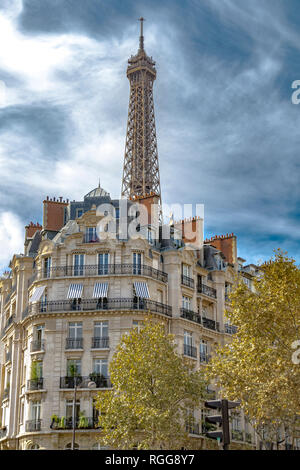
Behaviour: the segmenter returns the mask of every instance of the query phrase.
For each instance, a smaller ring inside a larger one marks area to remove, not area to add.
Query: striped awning
[[[105,283],[95,283],[94,288],[93,294],[93,298],[98,298],[96,299],[102,298],[106,298],[107,296],[108,288],[108,284],[107,282]]]
[[[71,284],[69,287],[67,298],[68,299],[78,299],[82,297],[83,288],[83,284]]]
[[[44,292],[46,286],[39,286],[41,287],[36,287],[31,296],[29,299],[30,304],[31,303],[34,302],[39,301]]]
[[[134,282],[134,285],[136,296],[142,298],[148,298],[149,300],[150,296],[149,291],[147,283],[143,282]]]

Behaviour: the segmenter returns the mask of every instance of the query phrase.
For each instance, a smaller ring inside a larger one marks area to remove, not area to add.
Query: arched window
[[[41,447],[37,444],[32,444],[29,448],[29,450],[39,450],[40,448]]]
[[[107,450],[108,448],[104,446],[100,446],[102,445],[98,442],[97,442],[92,446],[91,450]]]
[[[66,450],[71,450],[72,448],[72,443],[68,443],[65,447]],[[75,449],[79,449],[79,445],[76,443],[75,442],[74,447]]]

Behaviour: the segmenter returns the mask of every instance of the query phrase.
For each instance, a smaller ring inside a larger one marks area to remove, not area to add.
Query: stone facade
[[[243,270],[236,254],[236,239],[234,244],[233,263],[229,263],[223,253],[200,238],[199,245],[193,247],[177,241],[150,241],[141,233],[134,239],[111,239],[103,233],[103,239],[91,239],[90,235],[104,215],[97,215],[94,205],[74,221],[70,220],[53,238],[52,229],[49,238],[47,230],[42,230],[37,255],[30,255],[30,244],[25,240],[25,255],[15,255],[11,262],[11,272],[1,278],[1,328],[0,373],[1,421],[0,448],[35,449],[65,449],[71,442],[72,435],[71,424],[74,379],[69,377],[69,364],[76,364],[80,376],[77,393],[78,411],[76,442],[81,449],[96,448],[99,431],[94,427],[97,421],[92,397],[111,386],[108,375],[107,366],[122,335],[140,322],[150,312],[153,317],[165,323],[168,331],[175,335],[178,353],[187,356],[199,368],[209,360],[217,345],[229,341],[235,329],[225,319],[226,298],[238,270]],[[202,437],[204,410],[195,410],[195,423],[189,429],[195,448],[205,448],[213,444]],[[256,442],[252,429],[246,429],[242,415],[234,436],[237,440]],[[251,282],[254,273],[246,269],[247,282]],[[98,387],[92,390],[87,385],[93,379]],[[203,231],[203,221],[199,218],[197,231]],[[146,294],[136,292],[141,286]]]

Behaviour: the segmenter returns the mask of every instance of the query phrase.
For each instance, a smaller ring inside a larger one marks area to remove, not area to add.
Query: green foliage
[[[238,327],[237,333],[229,344],[218,348],[217,353],[207,368],[207,378],[216,380],[218,385],[223,391],[223,395],[230,399],[239,399],[245,412],[260,434],[268,427],[270,439],[275,439],[278,427],[282,425],[293,433],[296,425],[295,417],[300,409],[300,366],[292,361],[293,350],[292,343],[298,339],[300,334],[300,271],[294,261],[278,250],[273,259],[261,266],[262,275],[254,281],[254,292],[250,291],[242,281],[238,282],[234,291],[230,294],[231,304],[231,309],[226,313],[232,324]]]
[[[101,440],[104,445],[117,449],[131,449],[135,447],[138,440],[138,449],[179,449],[183,447],[189,448],[188,436],[184,428],[184,418],[187,408],[198,407],[204,396],[206,383],[201,373],[193,370],[194,366],[192,362],[178,355],[175,351],[176,347],[173,336],[166,334],[165,327],[163,323],[155,323],[148,317],[139,333],[136,327],[123,337],[117,349],[109,366],[110,376],[114,386],[112,391],[100,392],[95,406],[100,410],[99,423],[102,429]]]

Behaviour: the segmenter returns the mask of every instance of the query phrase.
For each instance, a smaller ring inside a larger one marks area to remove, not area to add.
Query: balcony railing
[[[78,277],[99,276],[122,275],[129,275],[146,276],[166,283],[168,280],[168,274],[164,272],[147,265],[138,265],[129,263],[127,264],[82,265],[60,266],[38,270],[36,274],[31,278],[33,279],[31,283],[35,280],[62,277]]]
[[[27,381],[27,391],[33,391],[42,390],[43,388],[43,378],[40,378],[36,379],[32,379]]]
[[[199,356],[200,360],[200,363],[208,363],[210,361],[211,357],[211,355],[205,353],[201,353],[201,351]]]
[[[181,308],[181,317],[187,319],[196,323],[201,324],[201,316],[197,313],[190,310],[189,309]]]
[[[88,388],[88,382],[96,382],[96,388],[111,388],[112,386],[111,382],[109,377],[106,377],[101,374],[91,373],[90,376],[82,377],[84,376],[71,377],[67,376],[63,377],[60,377],[60,389],[74,389],[75,385],[75,380],[77,388]]]
[[[216,289],[213,288],[204,284],[198,284],[197,290],[199,294],[200,293],[201,293],[212,298],[217,298],[217,293]]]
[[[41,430],[42,419],[38,419],[36,420],[30,420],[26,421],[25,426],[26,433],[27,432],[37,432]]]
[[[196,347],[192,346],[193,345],[184,344],[184,355],[194,358],[197,358],[197,351]]]
[[[225,331],[225,333],[230,334],[232,335],[237,333],[237,327],[232,325],[226,324],[224,325]]]
[[[73,300],[51,301],[45,302],[41,302],[34,304],[29,304],[28,309],[27,316],[40,313],[64,312],[75,311],[96,311],[119,310],[140,310],[158,313],[171,317],[172,315],[172,309],[170,306],[154,301],[147,299],[141,299],[137,300],[133,299],[119,298],[121,299],[108,299],[102,302],[97,299],[82,299],[80,304],[74,305]]]
[[[219,322],[217,322],[213,320],[209,319],[205,317],[202,317],[202,323],[204,327],[212,330],[219,331],[220,331],[219,326]]]
[[[194,289],[194,279],[189,277],[182,274],[181,277],[181,284],[183,285],[191,288]]]
[[[45,351],[45,345],[43,340],[36,340],[31,342],[31,352],[36,352]]]
[[[75,419],[75,429],[95,429],[99,428],[98,423],[98,419],[93,417],[87,417],[83,416]],[[52,421],[50,428],[54,430],[62,430],[66,429],[69,430],[73,429],[73,418],[60,417],[57,421]]]
[[[181,317],[199,324],[201,324],[206,328],[217,331],[220,331],[219,326],[219,322],[214,322],[216,321],[201,316],[197,313],[189,310],[187,309],[181,308]]]
[[[66,349],[83,349],[83,338],[75,338],[77,339],[71,338],[66,338]]]
[[[3,336],[6,332],[10,326],[11,326],[15,319],[15,315],[14,314],[10,316],[7,321],[1,333],[1,336]]]
[[[109,348],[109,338],[107,337],[93,337],[92,340],[92,349],[105,349]]]

